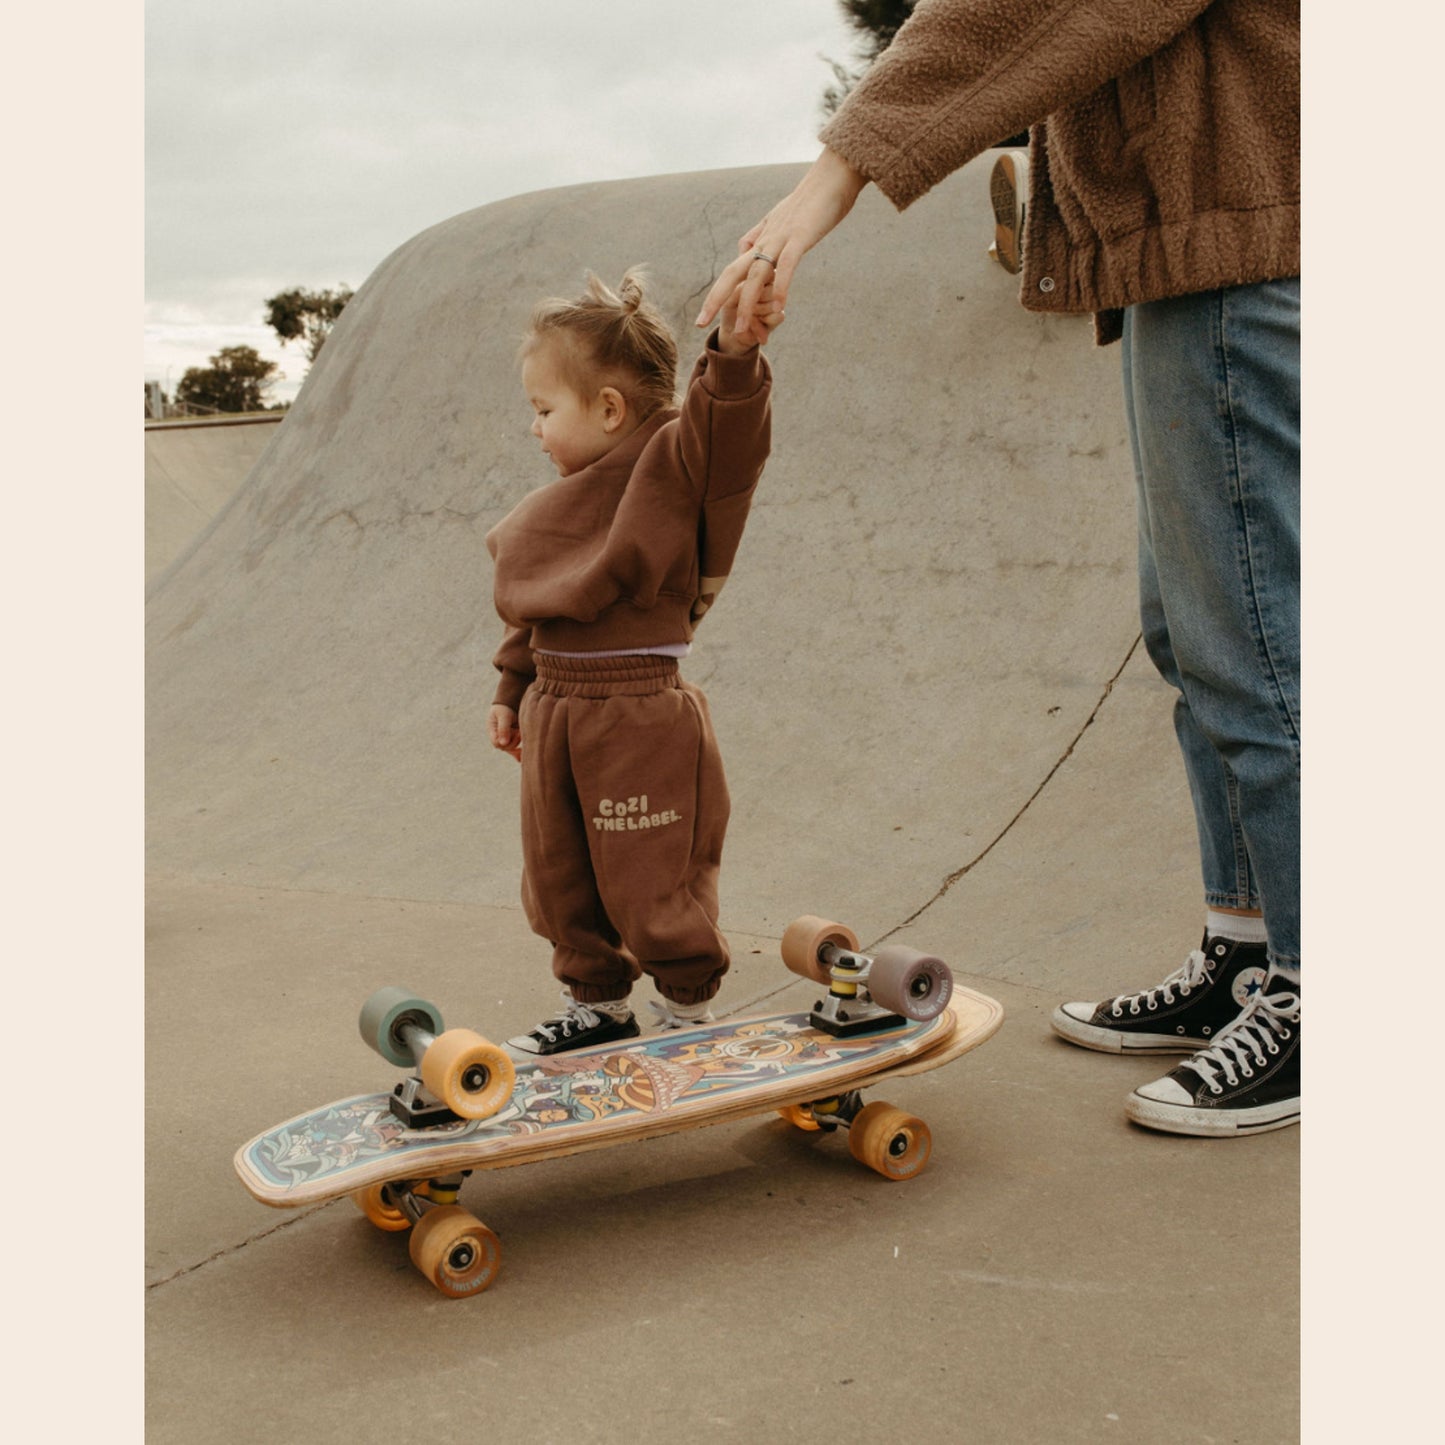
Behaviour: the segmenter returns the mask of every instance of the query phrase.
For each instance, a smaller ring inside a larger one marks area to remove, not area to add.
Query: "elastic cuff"
[[[586,1005],[601,1003],[612,1003],[624,1001],[630,996],[632,985],[628,982],[617,984],[590,984],[568,980],[567,986],[576,1002]]]
[[[519,711],[522,698],[533,680],[531,676],[509,670],[502,670],[499,684],[492,700],[492,704],[506,706],[515,711]]]
[[[719,348],[720,328],[713,328],[706,341],[707,372],[704,381],[707,392],[721,400],[745,400],[757,394],[768,378],[767,364],[760,345],[741,355],[732,355]]]
[[[711,980],[694,988],[686,988],[670,986],[658,979],[654,979],[659,993],[671,1002],[684,1007],[710,1002],[719,993],[721,986],[721,974]]]

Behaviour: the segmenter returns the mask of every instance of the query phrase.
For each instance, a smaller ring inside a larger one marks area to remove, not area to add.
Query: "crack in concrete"
[[[1105,684],[1098,701],[1065,750],[1017,812],[992,840],[971,860],[945,877],[935,894],[900,922],[872,942],[861,945],[863,951],[870,954],[920,917],[991,853],[1023,818],[1074,752],[1084,735],[1096,720],[1118,681],[1142,642],[1142,634],[1136,634],[1122,662]],[[801,979],[795,976],[777,987],[722,1013],[720,1017],[729,1017],[752,1005],[764,1003],[800,983]]]
[[[146,1283],[145,1289],[149,1291],[190,1275],[222,1258],[233,1255],[250,1245],[298,1223],[336,1204],[339,1200],[329,1200],[312,1208],[299,1211],[270,1228],[248,1237],[237,1244],[223,1247],[203,1259],[182,1267],[166,1277]]]
[[[873,948],[893,937],[918,919],[947,894],[953,886],[981,863],[1008,835],[1023,818],[1074,752],[1085,734],[1094,723],[1122,674],[1140,646],[1142,635],[1137,633],[1122,662],[1106,683],[1096,704],[1062,754],[1049,770],[1029,797],[993,839],[972,859],[946,876],[935,894],[868,947]]]

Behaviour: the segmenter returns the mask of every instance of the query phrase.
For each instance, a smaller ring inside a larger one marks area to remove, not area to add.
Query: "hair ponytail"
[[[618,302],[625,316],[631,317],[636,314],[643,303],[645,272],[641,267],[634,267],[624,274],[618,289]],[[593,274],[589,273],[589,290],[594,283],[604,293],[607,289]]]
[[[518,359],[523,359],[545,340],[559,340],[558,361],[568,382],[581,394],[590,395],[603,386],[616,386],[643,419],[676,401],[677,345],[662,315],[646,297],[646,271],[637,265],[625,273],[615,292],[590,271],[585,295],[572,300],[549,298],[536,306]]]

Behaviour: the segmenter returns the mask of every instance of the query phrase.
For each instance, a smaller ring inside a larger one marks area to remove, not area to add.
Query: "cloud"
[[[146,7],[147,375],[204,361],[214,335],[249,328],[294,373],[303,369],[260,324],[263,298],[286,286],[358,285],[391,250],[421,230],[464,210],[528,190],[631,176],[805,159],[816,153],[820,98],[830,76],[819,52],[844,57],[851,40],[832,0],[532,0],[512,5],[465,0],[253,0],[244,7],[201,7],[188,0],[150,0]]]

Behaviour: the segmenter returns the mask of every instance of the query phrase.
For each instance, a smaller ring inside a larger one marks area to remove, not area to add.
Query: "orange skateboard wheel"
[[[422,1057],[420,1070],[423,1083],[443,1103],[462,1118],[479,1120],[488,1118],[500,1110],[510,1098],[515,1082],[515,1070],[512,1061],[502,1049],[468,1029],[452,1029],[437,1037]]]
[[[857,1115],[849,1129],[849,1147],[855,1158],[889,1180],[900,1181],[912,1178],[925,1167],[932,1153],[931,1132],[922,1120],[881,1101],[868,1104]]]
[[[807,1131],[820,1131],[821,1126],[814,1117],[811,1108],[805,1105],[791,1105],[781,1108],[777,1111],[779,1116],[799,1129]]]
[[[378,1228],[388,1232],[402,1232],[412,1227],[412,1220],[392,1202],[389,1183],[378,1183],[355,1192],[349,1196],[370,1222]],[[414,1193],[424,1195],[429,1194],[429,1185],[424,1181],[411,1186]]]
[[[414,1265],[444,1294],[452,1298],[467,1298],[488,1288],[495,1280],[500,1268],[500,1242],[495,1233],[460,1206],[448,1205],[429,1209],[416,1224],[409,1239],[409,1252]]]
[[[788,925],[782,936],[781,949],[784,962],[791,971],[813,981],[826,985],[831,983],[830,968],[821,960],[820,951],[827,944],[850,951],[857,951],[858,939],[851,930],[837,923],[815,916],[801,916]]]

